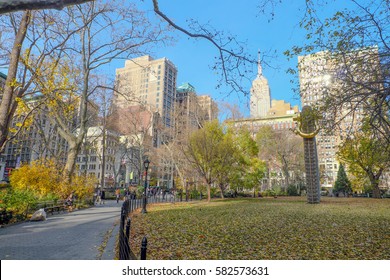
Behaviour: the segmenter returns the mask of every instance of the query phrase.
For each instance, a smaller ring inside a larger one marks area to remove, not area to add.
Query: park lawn
[[[287,260],[323,259],[390,260],[390,199],[346,198],[322,198],[321,204],[307,204],[305,198],[280,197],[276,198],[215,200],[211,202],[196,202],[169,204],[148,205],[148,213],[143,215],[139,211],[132,213],[131,237],[130,241],[133,252],[138,253],[143,236],[147,235],[148,241],[147,259],[180,259],[185,260],[196,259],[201,260],[224,259],[251,260],[264,259]]]

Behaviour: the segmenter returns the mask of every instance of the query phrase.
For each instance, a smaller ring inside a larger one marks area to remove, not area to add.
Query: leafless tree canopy
[[[202,39],[211,43],[217,49],[217,55],[215,55],[215,62],[212,69],[220,75],[219,86],[223,84],[227,85],[232,91],[247,94],[247,90],[243,85],[242,80],[249,81],[253,68],[252,66],[256,64],[257,60],[246,52],[246,42],[239,41],[235,35],[229,34],[225,31],[216,30],[211,26],[201,23],[189,18],[190,25],[185,27],[178,24],[171,19],[170,15],[166,15],[160,8],[158,0],[152,0],[154,12],[172,27],[182,33],[194,39]],[[52,8],[61,9],[68,5],[79,4],[91,1],[89,0],[21,0],[4,3],[0,2],[0,13],[11,12],[26,9],[45,9]],[[270,3],[276,2],[273,0],[260,1],[259,8],[266,6]]]

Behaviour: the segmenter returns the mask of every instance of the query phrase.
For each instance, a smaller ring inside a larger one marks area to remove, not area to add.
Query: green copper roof
[[[0,73],[0,77],[4,79],[8,78],[7,77],[7,75],[1,72]]]
[[[182,85],[177,88],[177,92],[181,93],[186,92],[196,92],[195,89],[196,88],[189,83],[183,83]]]

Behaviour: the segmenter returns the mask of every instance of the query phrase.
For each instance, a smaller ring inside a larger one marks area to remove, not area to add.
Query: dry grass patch
[[[316,205],[307,204],[305,198],[266,198],[262,199],[243,199],[217,200],[210,203],[202,202],[148,205],[148,214],[144,215],[137,212],[132,214],[131,245],[134,252],[139,252],[142,236],[148,235],[148,259],[239,259],[243,260],[254,259],[275,259],[279,260],[296,259],[390,259],[390,199],[323,198],[321,203]]]

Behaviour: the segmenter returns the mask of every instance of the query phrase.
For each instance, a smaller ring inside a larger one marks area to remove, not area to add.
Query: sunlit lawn
[[[138,253],[143,235],[148,236],[148,259],[267,259],[276,259],[280,260],[291,259],[390,259],[390,199],[346,198],[322,198],[321,204],[307,204],[305,198],[280,198],[242,199],[218,200],[210,202],[198,202],[152,205],[148,205],[148,212],[145,216],[137,212],[132,214],[131,244],[133,252]]]

